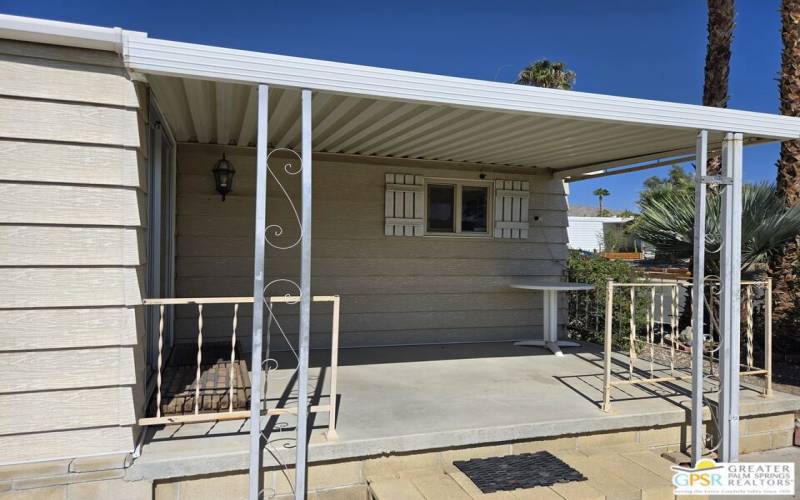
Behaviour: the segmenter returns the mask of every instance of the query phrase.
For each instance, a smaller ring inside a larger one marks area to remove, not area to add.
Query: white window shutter
[[[495,180],[495,200],[494,237],[508,239],[527,239],[529,230],[528,216],[530,192],[529,187],[529,182],[516,180]]]
[[[386,184],[385,191],[385,236],[423,236],[424,232],[424,194],[423,177],[419,175],[397,174],[386,174],[385,179]]]

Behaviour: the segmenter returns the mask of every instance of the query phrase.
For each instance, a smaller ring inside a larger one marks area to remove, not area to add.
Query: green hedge
[[[572,295],[569,303],[570,316],[567,328],[573,337],[590,342],[603,344],[604,334],[607,281],[612,280],[616,282],[641,282],[644,276],[641,270],[629,262],[609,259],[598,255],[586,255],[571,249],[568,258],[567,265],[568,281],[595,284],[595,290],[589,293],[579,292]],[[613,331],[612,342],[614,347],[625,350],[629,349],[629,333],[630,303],[629,288],[624,291],[616,291],[614,300]],[[642,293],[636,293],[635,304],[636,324],[640,326],[645,324],[646,307],[650,303]]]

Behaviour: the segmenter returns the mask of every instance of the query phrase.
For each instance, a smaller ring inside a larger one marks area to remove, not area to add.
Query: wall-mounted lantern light
[[[222,201],[224,201],[227,194],[231,192],[232,188],[233,178],[236,172],[232,164],[226,160],[224,152],[222,158],[215,165],[212,171],[215,179],[216,189],[222,196]]]

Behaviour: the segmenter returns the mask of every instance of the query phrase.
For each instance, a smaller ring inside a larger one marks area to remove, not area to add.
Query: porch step
[[[414,456],[390,457],[372,460],[363,468],[372,500],[436,500],[445,499],[462,500],[485,499],[534,500],[592,500],[607,499],[630,500],[673,499],[671,463],[639,444],[627,444],[616,446],[551,449],[543,448],[573,467],[587,477],[586,481],[558,484],[552,486],[521,489],[484,494],[474,485],[470,479],[451,463],[443,463],[432,460],[426,455],[420,455],[418,460]],[[479,458],[488,458],[485,454]]]

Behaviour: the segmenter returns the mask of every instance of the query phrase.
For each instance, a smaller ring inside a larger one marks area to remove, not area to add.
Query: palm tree
[[[794,240],[800,232],[800,205],[788,208],[772,184],[746,184],[743,189],[741,231],[742,237],[742,272],[751,270],[754,264],[763,262],[786,242]],[[692,256],[694,247],[694,190],[671,190],[642,202],[638,222],[632,231],[636,237],[653,245],[658,252],[669,254],[680,259],[687,259]],[[710,192],[706,220],[707,233],[705,245],[707,254],[718,252],[721,246],[719,196],[717,192]],[[706,258],[706,266],[708,275],[719,275],[719,258]]]
[[[730,60],[731,56],[731,46],[733,35],[735,13],[734,8],[734,0],[707,0],[707,8],[708,16],[707,29],[708,33],[703,94],[703,106],[727,108]],[[721,168],[721,160],[719,154],[709,155],[707,166],[708,175],[717,175]]]
[[[787,242],[772,256],[770,268],[774,283],[774,316],[776,320],[776,334],[781,335],[796,332],[797,323],[800,310],[800,290],[797,284],[798,278],[799,241],[795,239]],[[800,57],[800,0],[783,0],[781,7],[783,49],[779,85],[781,114],[800,117]],[[777,189],[787,207],[797,207],[800,200],[800,141],[795,140],[782,143],[777,169]]]
[[[552,62],[546,59],[542,59],[534,62],[525,67],[519,74],[515,84],[566,90],[570,90],[574,84],[576,75],[574,71],[567,70],[564,62]]]
[[[598,188],[593,191],[593,195],[598,197],[599,203],[599,207],[598,216],[603,216],[605,212],[603,207],[603,203],[604,197],[610,196],[610,192],[606,189],[602,188]]]

